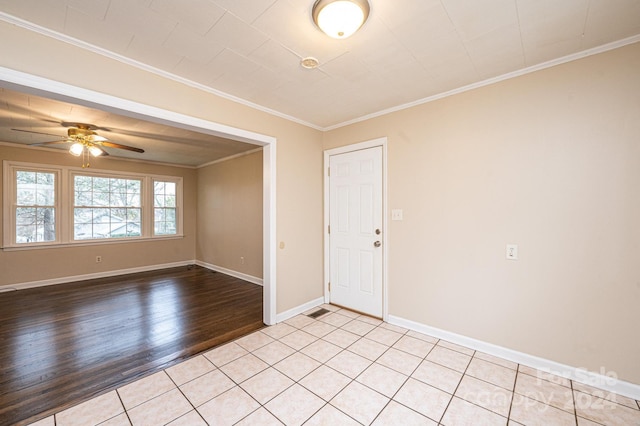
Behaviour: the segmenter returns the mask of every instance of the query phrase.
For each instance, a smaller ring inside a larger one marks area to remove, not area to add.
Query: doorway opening
[[[271,325],[276,323],[276,255],[275,238],[276,216],[275,194],[276,176],[276,138],[228,126],[108,95],[6,68],[0,67],[0,86],[14,90],[103,110],[142,120],[158,123],[256,145],[263,147],[263,306],[264,324]]]

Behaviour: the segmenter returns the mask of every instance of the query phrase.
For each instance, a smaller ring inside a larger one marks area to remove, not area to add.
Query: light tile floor
[[[404,329],[328,305],[322,306],[332,311],[316,319],[301,315],[249,335],[33,424],[38,426],[139,425],[326,425],[579,425],[640,425],[640,402],[565,379],[429,336]]]

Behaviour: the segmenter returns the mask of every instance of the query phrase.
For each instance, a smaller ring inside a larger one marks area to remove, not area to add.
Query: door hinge
[[[327,170],[327,174],[330,178],[330,170],[332,169],[328,168]]]
[[[328,232],[330,235],[330,225],[328,225]]]
[[[328,291],[331,292],[331,284],[329,281],[328,286]]]

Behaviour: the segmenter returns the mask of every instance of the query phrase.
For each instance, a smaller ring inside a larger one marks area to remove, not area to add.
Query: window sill
[[[140,242],[161,241],[183,239],[185,235],[181,234],[179,235],[162,236],[152,237],[144,237],[120,239],[96,240],[85,240],[62,243],[41,243],[29,245],[15,245],[2,247],[2,251],[19,251],[30,250],[47,249],[66,248],[84,246],[107,245],[113,244],[134,243]]]

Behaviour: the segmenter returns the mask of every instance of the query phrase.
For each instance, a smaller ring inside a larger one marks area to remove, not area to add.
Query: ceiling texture
[[[0,19],[179,80],[317,129],[325,130],[572,59],[594,52],[640,41],[640,0],[369,0],[372,9],[368,20],[356,34],[345,40],[330,39],[315,26],[311,18],[312,0],[0,0]],[[149,159],[191,165],[241,152],[256,146],[217,141],[182,130],[172,130],[75,106],[1,90],[0,127],[29,127],[28,116],[47,116],[52,126],[45,131],[65,135],[65,129],[55,123],[67,121],[90,122],[113,131],[119,142],[145,148],[145,138],[158,134],[164,146]],[[1,140],[25,143],[25,136],[8,130],[0,131]],[[309,56],[317,58],[320,66],[311,70],[301,67],[300,60]],[[185,159],[176,158],[172,144],[186,145]],[[204,155],[216,143],[223,145],[217,154]]]

